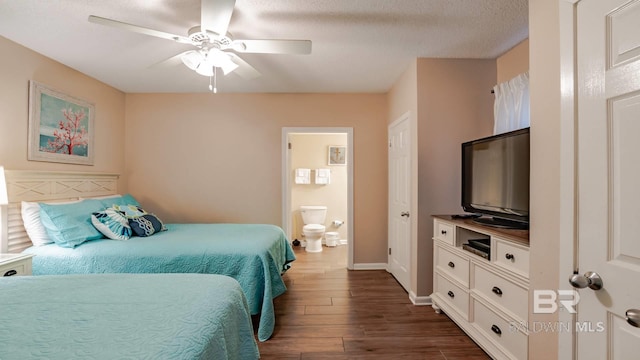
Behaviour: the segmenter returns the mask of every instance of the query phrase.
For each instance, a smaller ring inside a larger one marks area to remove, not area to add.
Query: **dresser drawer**
[[[513,271],[528,278],[529,274],[529,253],[528,249],[509,242],[498,239],[496,239],[496,263],[508,270]]]
[[[439,240],[451,245],[455,245],[454,242],[454,226],[450,224],[436,220],[434,222],[434,239]]]
[[[436,246],[436,265],[438,270],[445,273],[461,283],[467,288],[469,287],[469,261],[468,259],[453,253],[441,247]]]
[[[24,261],[20,261],[0,266],[0,277],[6,276],[10,276],[29,275],[27,263]]]
[[[506,320],[478,301],[472,298],[473,314],[473,326],[477,329],[484,335],[505,350],[512,359],[526,359],[528,355],[528,350],[527,346],[528,342],[527,335],[517,330],[517,325]]]
[[[439,274],[437,274],[435,288],[437,293],[442,297],[446,299],[448,304],[454,307],[456,311],[462,315],[465,320],[468,320],[469,304],[469,295],[467,291],[454,284]]]
[[[523,320],[528,319],[528,290],[517,285],[479,266],[473,266],[473,280],[472,289],[484,298],[498,306],[503,308]]]

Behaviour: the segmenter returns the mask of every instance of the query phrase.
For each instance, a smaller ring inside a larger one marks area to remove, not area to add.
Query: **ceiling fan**
[[[233,40],[227,32],[235,4],[235,0],[201,0],[201,24],[188,30],[187,36],[177,35],[126,23],[111,19],[90,15],[87,21],[100,24],[195,46],[196,49],[183,52],[165,61],[170,63],[180,61],[189,68],[201,75],[210,77],[209,89],[217,93],[215,85],[216,72],[217,68],[221,69],[225,75],[233,71],[242,78],[251,79],[260,76],[259,72],[235,53],[292,54],[311,54],[312,42],[308,40]],[[213,77],[214,85],[210,83]]]

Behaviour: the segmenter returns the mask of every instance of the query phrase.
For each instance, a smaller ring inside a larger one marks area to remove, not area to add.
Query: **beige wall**
[[[126,180],[124,172],[124,132],[125,94],[96,80],[4,38],[0,36],[0,79],[2,79],[0,86],[0,164],[7,169],[32,170],[55,170],[121,173],[120,187],[125,190]],[[28,133],[29,80],[34,80],[67,94],[95,103],[95,141],[94,166],[89,166],[30,161],[27,160]]]
[[[560,66],[559,7],[557,0],[531,1],[529,6],[531,62],[530,79],[531,113],[531,186],[530,217],[530,293],[536,289],[557,289],[559,276],[559,246],[561,241],[573,241],[569,238],[560,240],[560,177],[561,101]],[[530,334],[529,354],[532,360],[558,358],[558,333],[538,331]],[[547,323],[557,321],[557,314],[529,314],[529,322],[538,321]]]
[[[418,110],[418,96],[417,59],[414,59],[400,77],[396,81],[388,93],[388,111],[387,122],[390,124],[398,119],[403,115],[409,111],[414,117]]]
[[[416,270],[422,277],[418,282],[417,295],[431,295],[433,283],[433,247],[432,243],[433,225],[430,215],[461,213],[460,198],[461,179],[460,174],[461,142],[490,135],[493,128],[493,96],[490,92],[495,83],[496,75],[496,60],[441,59],[418,59],[418,130],[419,144],[418,199],[420,216],[418,222],[418,266]]]
[[[328,165],[328,147],[332,145],[347,147],[347,134],[291,134],[288,139],[292,147],[290,152],[291,162],[291,210],[293,235],[291,239],[296,238],[301,239],[303,223],[299,209],[301,205],[318,205],[327,206],[327,216],[324,224],[327,232],[338,232],[341,239],[348,239],[348,208],[347,200],[348,180],[347,167],[342,165]],[[320,168],[331,169],[331,180],[329,185],[315,185],[315,170]],[[311,169],[311,184],[298,184],[294,182],[296,168],[306,168]],[[344,225],[336,227],[331,224],[335,220],[344,221]]]
[[[497,73],[497,82],[498,84],[509,80],[518,75],[527,72],[529,69],[529,39],[526,39],[496,59]]]
[[[415,216],[411,247],[412,261],[411,292],[420,297],[431,295],[433,283],[432,214],[461,213],[460,203],[460,144],[465,141],[491,134],[493,123],[493,96],[490,92],[496,81],[496,65],[495,60],[429,59],[422,58],[411,64],[389,93],[389,114],[386,122],[390,123],[409,111],[414,120],[412,139],[415,147],[412,188],[418,199],[412,212]]]
[[[390,124],[399,119],[405,114],[409,114],[410,127],[411,131],[411,190],[412,194],[418,194],[418,124],[417,120],[418,108],[418,88],[417,65],[417,59],[415,59],[409,65],[388,93],[388,123]],[[418,269],[418,221],[411,221],[411,244],[410,248],[411,256],[411,269]],[[410,278],[410,290],[415,296],[419,277],[417,271],[411,271]],[[414,200],[411,205],[410,214],[413,214],[414,219],[419,219],[418,201],[414,195]]]
[[[386,96],[381,94],[204,94],[127,94],[126,119],[127,173],[129,177],[129,189],[145,205],[170,222],[198,221],[243,222],[282,224],[281,127],[353,127],[354,136],[354,264],[386,262],[387,205]]]

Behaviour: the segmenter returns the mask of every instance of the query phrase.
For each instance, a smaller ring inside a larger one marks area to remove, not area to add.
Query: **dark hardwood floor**
[[[261,359],[329,359],[333,360],[354,359],[421,359],[447,360],[460,359],[488,359],[490,358],[445,315],[436,314],[430,306],[415,306],[410,302],[408,295],[390,274],[383,270],[361,271],[347,271],[346,266],[346,256],[347,246],[324,247],[322,253],[308,253],[299,247],[294,248],[297,258],[290,270],[283,276],[288,288],[286,293],[275,299],[276,325],[272,338],[259,344]]]

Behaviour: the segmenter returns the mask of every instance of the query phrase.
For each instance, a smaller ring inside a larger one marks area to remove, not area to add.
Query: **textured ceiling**
[[[225,92],[387,92],[413,59],[421,57],[454,58],[495,58],[528,37],[528,0],[237,0],[229,29],[235,39],[307,39],[313,42],[312,55],[244,54],[240,56],[263,74],[258,79],[246,80],[232,73],[218,79],[218,89]],[[186,36],[187,30],[200,23],[200,0],[0,0],[0,35],[125,92],[207,92],[209,78],[198,75],[181,64],[173,66],[151,66],[188,49],[193,46],[87,22],[88,15],[96,15],[166,32]]]

